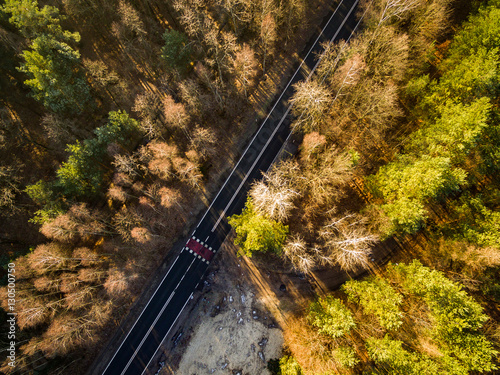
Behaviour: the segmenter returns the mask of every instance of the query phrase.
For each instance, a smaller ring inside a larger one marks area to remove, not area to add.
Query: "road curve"
[[[321,31],[316,34],[300,65],[277,100],[254,137],[188,240],[187,247],[183,248],[164,277],[139,317],[104,370],[103,375],[132,375],[145,374],[159,347],[170,331],[209,266],[209,257],[203,256],[208,251],[217,252],[230,230],[226,218],[236,213],[240,213],[245,203],[247,193],[253,181],[261,176],[261,172],[268,170],[290,133],[290,108],[287,103],[293,93],[293,84],[308,78],[304,72],[314,72],[317,61],[316,56],[322,52],[321,42],[349,39],[356,27],[355,9],[359,0],[342,0],[336,3],[335,8],[325,19]]]

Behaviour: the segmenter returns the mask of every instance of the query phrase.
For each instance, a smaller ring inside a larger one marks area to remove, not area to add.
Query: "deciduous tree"
[[[353,271],[362,268],[368,268],[370,263],[371,247],[377,242],[378,238],[367,229],[365,219],[359,216],[352,214],[348,214],[340,218],[334,218],[326,225],[320,233],[325,241],[325,254],[322,258],[322,261],[328,263],[335,263],[339,264],[341,268],[347,271]]]
[[[235,243],[239,246],[241,253],[250,258],[254,252],[266,252],[270,251],[275,253],[280,254],[288,232],[288,227],[280,223],[266,217],[258,213],[255,209],[251,199],[248,199],[242,214],[231,216],[228,220],[230,225],[232,226],[236,233]]]
[[[306,274],[310,272],[317,264],[317,252],[315,248],[310,249],[305,242],[300,236],[296,235],[287,240],[283,248],[283,255],[291,264],[294,269],[299,272]]]
[[[31,50],[24,51],[22,55],[25,61],[19,70],[27,74],[29,79],[24,83],[32,89],[33,97],[39,101],[48,109],[57,113],[77,114],[82,112],[90,101],[90,91],[85,77],[80,68],[80,54],[72,48],[65,42],[56,39],[48,35],[40,35],[31,44]]]
[[[235,53],[235,57],[233,62],[234,68],[234,72],[238,83],[238,87],[239,91],[243,93],[247,98],[248,94],[247,90],[254,84],[257,73],[257,61],[254,52],[248,44],[243,44],[240,50]]]
[[[318,130],[320,125],[326,118],[331,100],[331,95],[328,89],[315,80],[309,80],[307,81],[302,81],[294,85],[295,92],[290,102],[292,106],[292,112],[296,118],[294,128],[297,131],[301,130],[306,133]]]
[[[366,313],[375,315],[381,326],[388,330],[397,330],[403,323],[402,319],[403,315],[400,309],[403,299],[401,295],[393,289],[389,283],[380,277],[376,277],[363,281],[357,281],[351,280],[345,283],[342,287],[350,300],[355,301],[361,305]]]
[[[285,175],[282,167],[279,166],[274,168],[269,172],[263,174],[263,178],[253,184],[249,194],[252,199],[253,205],[256,210],[272,219],[276,220],[280,222],[285,222],[288,217],[295,206],[293,202],[300,195],[299,191],[295,188],[293,180]]]
[[[352,315],[348,308],[343,304],[341,300],[333,298],[331,295],[324,298],[320,298],[315,302],[311,303],[309,308],[308,319],[309,323],[316,327],[320,333],[323,333],[334,338],[339,338],[349,333],[351,329],[355,328],[356,324]]]

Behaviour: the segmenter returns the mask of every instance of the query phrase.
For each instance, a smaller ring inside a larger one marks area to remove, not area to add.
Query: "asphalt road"
[[[308,78],[305,73],[314,71],[318,54],[322,52],[321,43],[349,38],[356,26],[355,12],[358,0],[344,0],[335,3],[335,9],[325,19],[306,49],[302,62],[286,87],[274,103],[273,107],[201,220],[191,236],[216,252],[230,231],[226,218],[236,213],[240,213],[245,204],[247,193],[253,181],[261,177],[262,171],[267,171],[290,133],[290,109],[287,103],[293,93],[293,84]],[[183,248],[141,314],[105,369],[102,375],[137,375],[146,373],[148,368],[160,345],[169,332],[209,266],[206,260]]]

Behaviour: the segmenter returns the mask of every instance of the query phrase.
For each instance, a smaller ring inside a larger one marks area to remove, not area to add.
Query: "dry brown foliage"
[[[287,322],[287,328],[284,332],[285,340],[286,344],[295,358],[299,363],[306,374],[337,373],[337,365],[332,355],[332,351],[334,348],[332,339],[325,335],[320,334],[309,326],[305,318],[290,318]]]
[[[116,269],[112,269],[109,274],[109,275],[104,284],[104,288],[109,295],[113,298],[123,298],[129,295],[130,291],[130,283],[134,281],[137,277],[137,275],[128,275],[124,272]]]

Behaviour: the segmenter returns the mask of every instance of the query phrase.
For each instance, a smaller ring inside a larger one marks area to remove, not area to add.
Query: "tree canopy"
[[[236,233],[235,243],[240,247],[242,254],[251,257],[254,252],[272,252],[277,254],[281,253],[288,231],[288,227],[265,216],[257,212],[254,207],[251,199],[248,199],[245,207],[243,211],[240,215],[233,215],[228,220],[230,225],[232,226]]]
[[[331,295],[324,298],[320,298],[315,302],[311,303],[309,307],[308,319],[310,323],[318,329],[318,332],[326,334],[334,338],[341,337],[348,333],[352,329],[356,327],[356,324],[352,315],[348,308],[345,307],[341,300],[333,298]]]
[[[22,55],[25,61],[19,69],[28,75],[29,79],[24,82],[30,87],[34,98],[41,102],[48,109],[57,113],[66,113],[77,114],[82,112],[90,98],[90,91],[85,77],[80,67],[80,54],[64,42],[58,40],[49,35],[40,35],[31,43],[31,50],[24,51]]]

